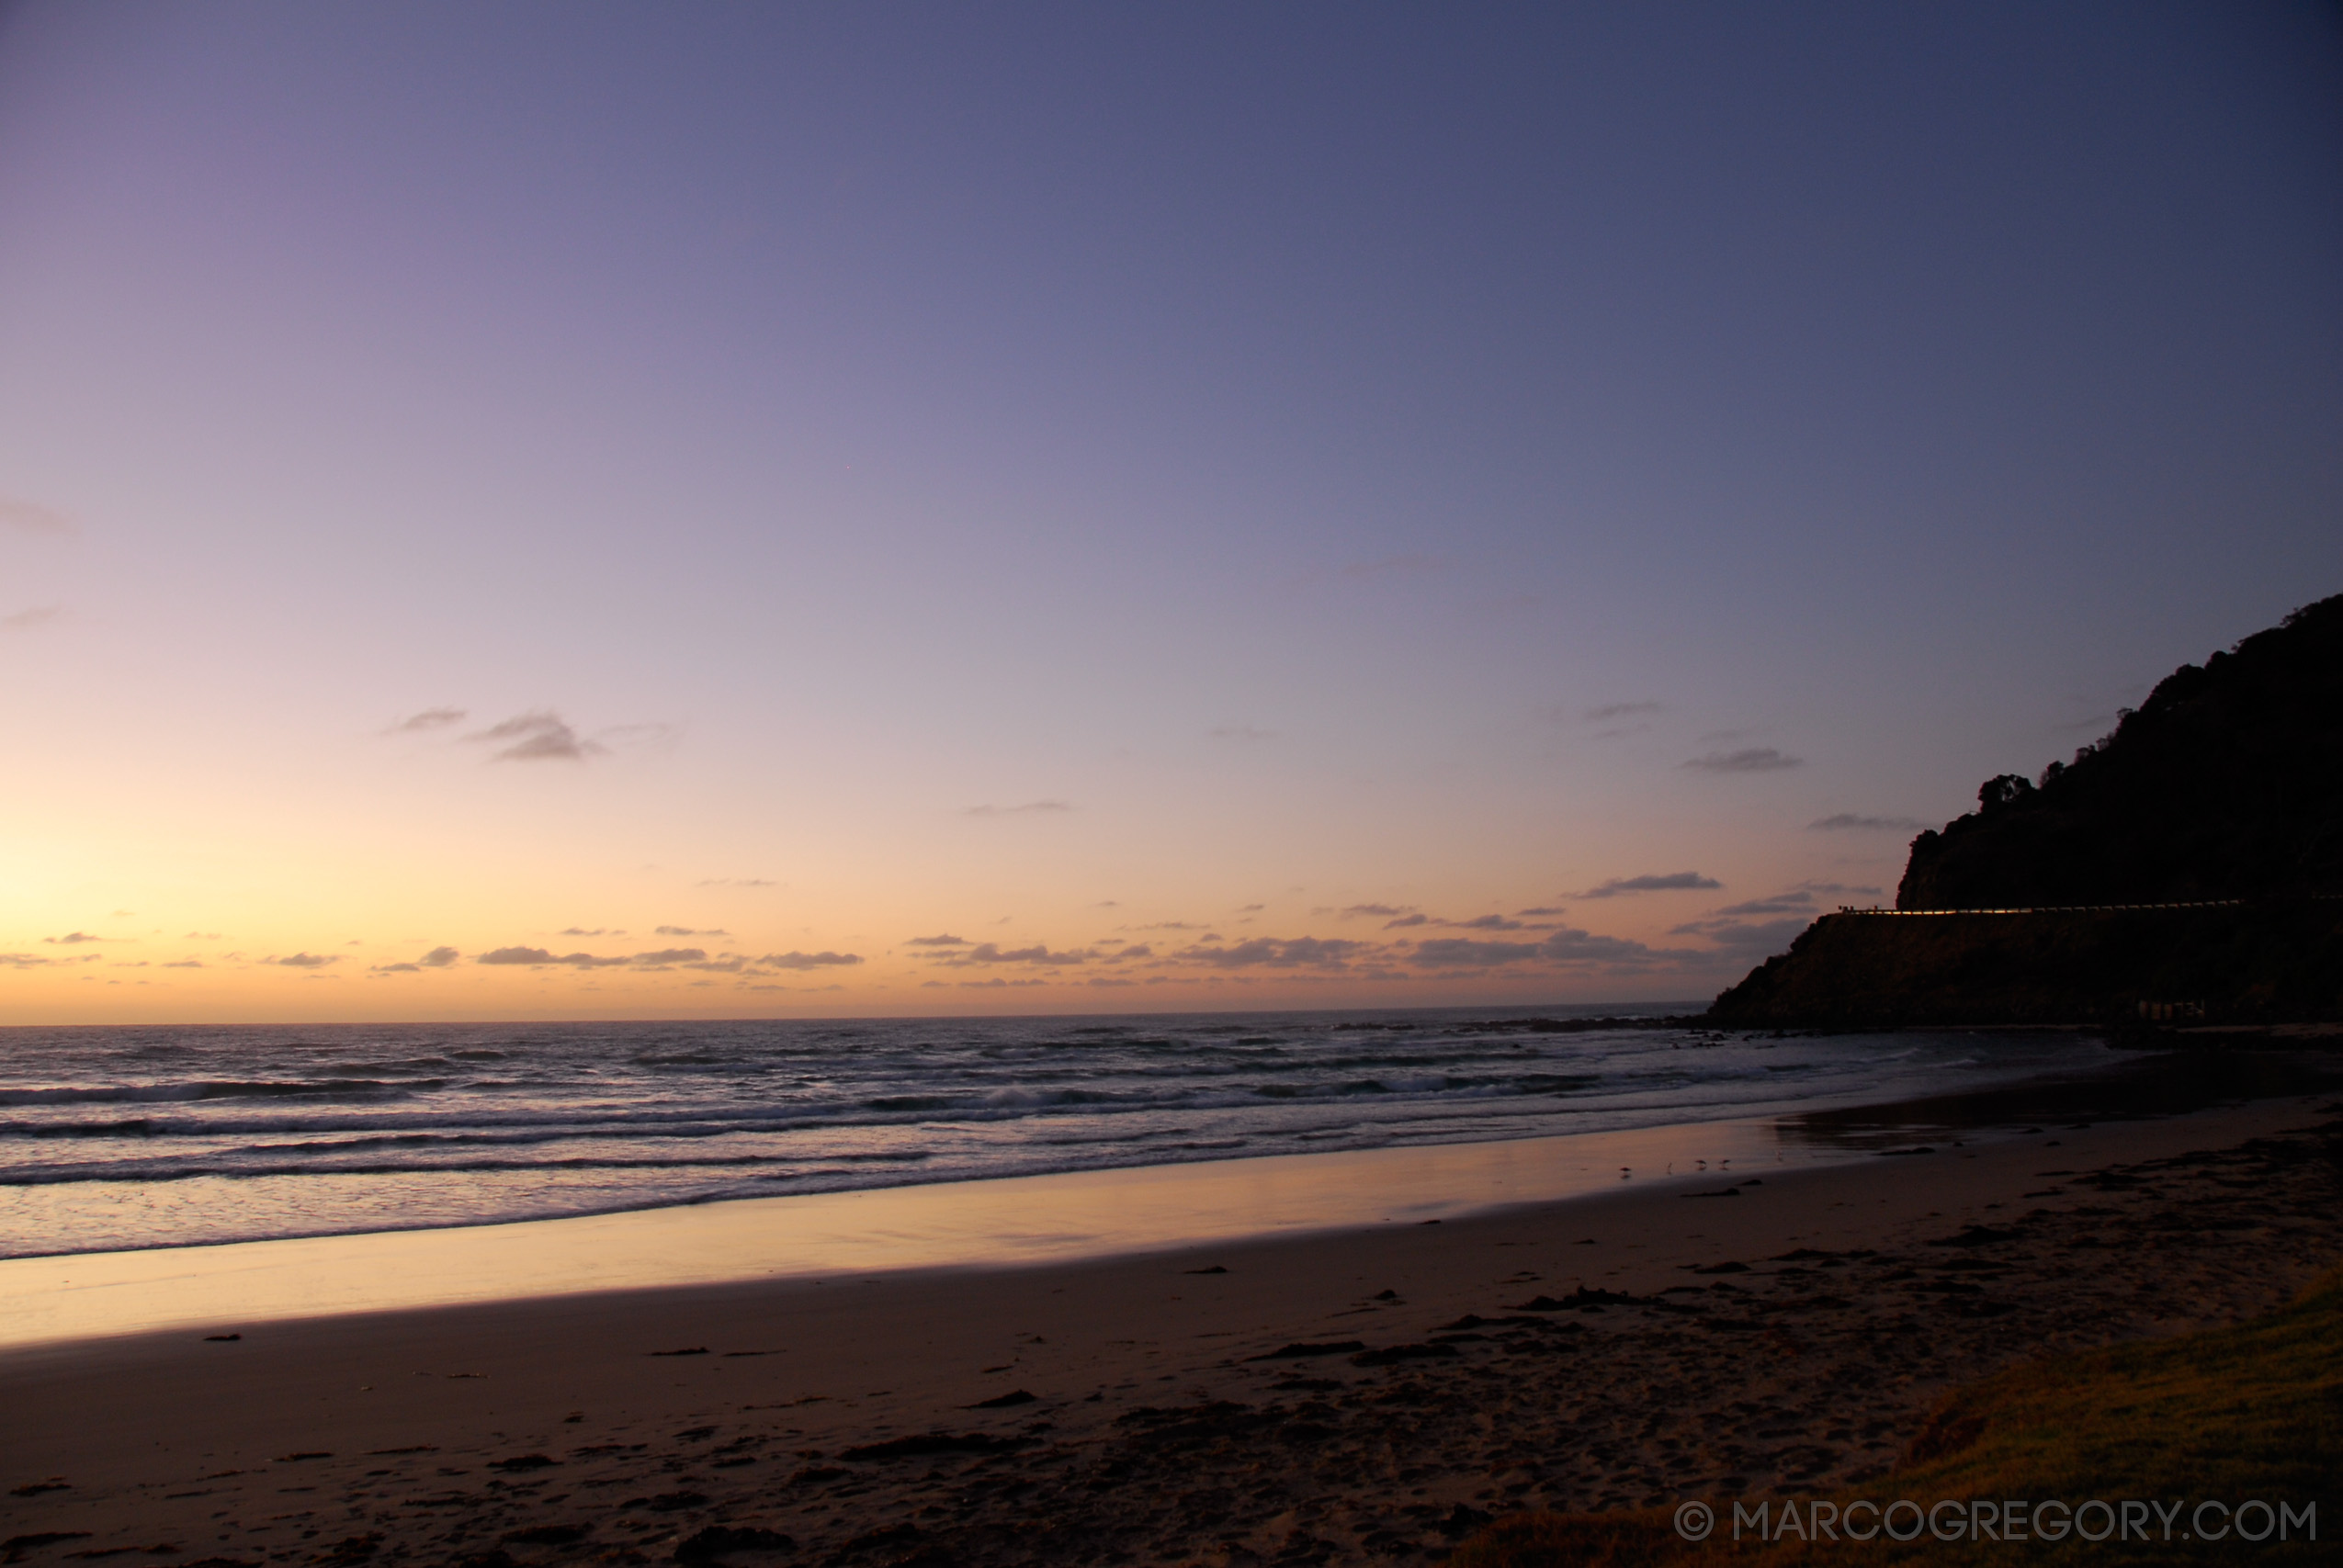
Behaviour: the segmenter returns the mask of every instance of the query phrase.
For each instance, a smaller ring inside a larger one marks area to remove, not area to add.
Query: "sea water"
[[[0,1029],[0,1257],[28,1257],[542,1219],[737,1199],[1278,1155],[1614,1132],[1947,1094],[2106,1065],[2105,1046],[2072,1034],[1942,1032],[1781,1037],[1662,1023],[1667,1010],[1551,1008],[958,1020]]]

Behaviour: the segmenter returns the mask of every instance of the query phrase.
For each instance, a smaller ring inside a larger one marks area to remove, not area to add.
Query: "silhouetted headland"
[[[1818,919],[1791,947],[1720,996],[1707,1016],[1717,1024],[1845,1028],[1988,1023],[2262,1027],[2343,1020],[2343,595],[2303,607],[2276,626],[2167,677],[2111,734],[2031,779],[2009,773],[1985,782],[1977,810],[1915,839],[1893,910],[1846,910]]]

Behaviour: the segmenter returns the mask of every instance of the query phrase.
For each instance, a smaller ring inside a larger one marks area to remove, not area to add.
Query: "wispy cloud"
[[[1070,802],[1054,799],[1041,799],[1013,806],[981,805],[966,808],[964,815],[979,818],[987,818],[1067,813],[1076,809]]]
[[[92,933],[76,930],[61,936],[47,937],[42,939],[45,943],[55,945],[74,945],[100,942],[109,940]]]
[[[1873,830],[1915,831],[1922,829],[1926,825],[1919,820],[1901,816],[1874,816],[1853,813],[1839,813],[1816,819],[1807,825],[1810,830],[1838,831],[1844,830]]]
[[[539,711],[521,715],[465,737],[467,741],[499,744],[491,761],[583,761],[594,756],[606,754],[608,748],[593,739],[583,738],[553,711]]]
[[[1794,769],[1803,765],[1803,760],[1770,747],[1742,749],[1727,752],[1710,752],[1681,763],[1681,768],[1718,773],[1753,773]]]
[[[1682,935],[1686,938],[1701,938],[1740,954],[1742,960],[1786,948],[1811,921],[1811,914],[1794,914],[1787,919],[1739,919],[1719,912],[1670,929],[1668,935]]]
[[[1098,953],[1089,949],[1053,951],[1042,944],[1017,949],[1004,950],[988,942],[965,952],[939,955],[941,962],[956,966],[1016,964],[1054,967],[1083,964],[1096,958]]]
[[[728,931],[714,928],[697,929],[669,925],[661,925],[654,928],[654,934],[672,937],[722,937],[730,935]]]
[[[1208,732],[1211,738],[1242,743],[1261,742],[1279,739],[1279,732],[1243,725],[1217,727]]]
[[[306,970],[318,970],[341,962],[341,955],[316,955],[304,951],[280,957],[268,957],[262,960],[264,964]]]
[[[1522,921],[1506,918],[1496,914],[1489,914],[1466,920],[1443,920],[1440,924],[1458,929],[1472,930],[1511,931],[1524,929]]]
[[[1575,896],[1579,899],[1599,899],[1642,893],[1719,889],[1722,883],[1692,870],[1670,874],[1651,874],[1612,879]]]
[[[1395,906],[1379,903],[1361,903],[1343,908],[1340,913],[1345,918],[1364,917],[1392,918],[1414,912],[1412,906]]]
[[[1663,710],[1662,705],[1656,701],[1642,700],[1604,705],[1587,709],[1581,716],[1589,723],[1607,723],[1627,718],[1658,714]]]
[[[971,945],[966,939],[951,934],[937,934],[909,939],[906,945],[916,947],[941,948],[960,947]]]
[[[1596,967],[1642,971],[1662,964],[1681,963],[1688,955],[1683,950],[1658,950],[1636,941],[1594,934],[1576,928],[1564,928],[1537,942],[1512,942],[1471,938],[1431,938],[1416,943],[1407,961],[1421,967],[1448,970],[1472,970],[1520,964],[1547,968]]]
[[[1430,924],[1430,917],[1420,912],[1412,912],[1387,920],[1384,924],[1384,930],[1406,929]]]
[[[774,880],[762,878],[710,878],[698,881],[694,886],[706,887],[721,886],[755,887],[768,887],[778,886]]]
[[[64,512],[28,501],[0,497],[0,525],[28,532],[62,535],[74,533],[76,526],[74,517]]]
[[[1436,938],[1417,942],[1412,959],[1418,964],[1440,967],[1483,966],[1538,959],[1547,954],[1545,942],[1511,942],[1464,938]]]
[[[1533,907],[1516,912],[1523,918],[1557,917],[1568,913],[1567,908],[1558,907]]]
[[[466,709],[442,706],[422,710],[390,725],[384,733],[390,734],[428,732],[447,728],[461,722],[469,716]]]
[[[1817,903],[1814,895],[1802,889],[1723,907],[1713,912],[1714,917],[1744,917],[1794,914],[1811,910]]]
[[[26,631],[57,619],[62,613],[62,604],[32,607],[0,617],[0,630],[12,631]]]
[[[57,961],[42,955],[21,953],[0,953],[0,966],[14,968],[25,968],[53,965]]]
[[[826,951],[811,953],[793,951],[786,953],[768,954],[755,961],[761,965],[778,970],[802,971],[858,964],[865,962],[860,955]]]
[[[1221,969],[1259,968],[1340,968],[1371,950],[1369,944],[1349,940],[1299,937],[1289,939],[1258,938],[1232,945],[1195,944],[1178,952],[1176,958]]]
[[[530,966],[561,965],[581,968],[608,967],[627,964],[630,961],[624,957],[602,957],[581,952],[557,955],[543,948],[515,945],[491,950],[477,956],[473,962],[480,964],[496,966],[515,965]]]

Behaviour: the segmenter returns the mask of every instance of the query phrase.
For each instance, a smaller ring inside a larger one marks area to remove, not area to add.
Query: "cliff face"
[[[1709,1017],[1731,1025],[1872,1027],[1907,1023],[2100,1022],[2136,1014],[2139,1001],[2200,1004],[2213,1022],[2343,1019],[2343,902],[2312,896],[2343,893],[2343,595],[2308,606],[2229,651],[2173,672],[2112,734],[2032,781],[2007,774],[1982,787],[1979,810],[1915,840],[1896,903],[1904,911],[2005,909],[2245,899],[2243,907],[2196,910],[2093,910],[2020,915],[1829,915],[1715,1001]]]
[[[2124,715],[2114,733],[2032,782],[2012,774],[1988,782],[1980,792],[1980,809],[1916,839],[1896,900],[1899,909],[1941,909],[2197,900],[2343,889],[2343,595],[2299,610],[2281,625],[2165,678],[2138,710]]]
[[[2343,901],[2278,898],[2235,907],[2171,910],[2081,910],[2024,915],[1831,915],[1816,921],[1784,954],[1770,960],[1716,999],[1707,1016],[1718,1023],[1748,1027],[1884,1028],[1908,1025],[2137,1023],[2140,1002],[2177,1004],[2208,1023],[2273,1023],[2343,1018]]]

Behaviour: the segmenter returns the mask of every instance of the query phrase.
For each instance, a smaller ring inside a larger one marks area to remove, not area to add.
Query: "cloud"
[[[966,939],[952,934],[938,934],[909,939],[906,945],[920,947],[955,947],[970,945]]]
[[[1070,803],[1054,799],[1040,799],[1018,805],[1004,807],[987,804],[966,808],[964,815],[980,818],[993,818],[1027,815],[1067,813],[1076,809]]]
[[[384,733],[390,734],[434,731],[459,723],[468,716],[467,710],[450,707],[436,707],[418,712],[392,724]]]
[[[1817,819],[1806,826],[1811,830],[1839,831],[1843,830],[1876,830],[1919,831],[1927,826],[1919,820],[1903,817],[1873,816],[1852,813],[1838,813]]]
[[[160,966],[175,968],[199,968],[205,966],[201,961],[191,959],[177,961],[165,962]]]
[[[786,953],[768,954],[756,961],[760,964],[776,969],[798,971],[858,964],[864,962],[860,955],[826,951],[811,953],[793,951]]]
[[[1243,743],[1260,742],[1278,739],[1279,732],[1241,725],[1217,727],[1208,732],[1211,738]]]
[[[477,964],[490,965],[526,965],[530,966],[562,965],[582,968],[607,967],[626,964],[631,961],[623,957],[602,957],[581,952],[557,956],[546,949],[516,945],[496,949],[479,955],[473,960]]]
[[[32,607],[0,617],[0,630],[13,631],[27,630],[55,619],[62,614],[62,604]]]
[[[1152,945],[1144,943],[1127,944],[1122,951],[1110,956],[1107,961],[1116,963],[1154,957]]]
[[[510,742],[492,753],[492,761],[583,761],[595,755],[606,754],[608,749],[598,742],[580,737],[570,725],[549,710],[524,714],[463,738],[470,742]]]
[[[1492,965],[1545,957],[1547,952],[1545,942],[1509,942],[1461,938],[1428,939],[1417,943],[1412,959],[1418,964],[1443,967]]]
[[[1364,916],[1388,918],[1399,916],[1412,912],[1413,906],[1393,906],[1378,903],[1363,903],[1346,907],[1341,912],[1343,917]]]
[[[1429,923],[1430,917],[1419,912],[1406,914],[1386,921],[1383,930],[1411,928]]]
[[[965,953],[945,955],[941,961],[955,965],[1005,964],[1027,964],[1049,966],[1065,966],[1088,963],[1098,955],[1091,949],[1068,950],[1052,953],[1045,944],[1005,951],[988,942]]]
[[[1605,705],[1588,709],[1581,716],[1586,722],[1603,723],[1629,717],[1656,714],[1663,711],[1662,705],[1656,701],[1643,700]]]
[[[1745,954],[1782,951],[1812,922],[1807,915],[1802,914],[1791,918],[1753,921],[1726,919],[1703,919],[1670,929],[1672,934],[1702,936],[1718,947]]]
[[[704,961],[708,956],[703,948],[691,947],[667,949],[640,953],[633,955],[632,962],[640,965],[659,966]]]
[[[76,930],[62,936],[43,938],[44,942],[54,945],[75,945],[105,942],[108,939]]]
[[[655,934],[674,937],[719,937],[730,935],[727,931],[713,928],[704,929],[685,928],[676,926],[662,925],[655,928]]]
[[[1700,955],[1690,950],[1660,950],[1632,940],[1597,935],[1577,928],[1564,928],[1537,942],[1508,942],[1469,938],[1434,938],[1418,942],[1408,960],[1418,966],[1441,969],[1484,969],[1517,964],[1531,964],[1549,967],[1592,966],[1647,970],[1657,965],[1679,964]]]
[[[56,961],[44,956],[20,953],[0,953],[0,965],[14,968],[24,968],[52,965]]]
[[[1573,927],[1556,931],[1542,943],[1547,961],[1562,964],[1603,964],[1615,966],[1649,967],[1654,962],[1681,960],[1692,954],[1652,948],[1642,942],[1620,938],[1598,935]]]
[[[1670,874],[1654,874],[1612,879],[1597,886],[1574,896],[1580,899],[1596,899],[1647,892],[1719,889],[1722,883],[1695,872],[1686,871]]]
[[[221,939],[221,933],[211,932],[190,931],[185,934],[185,940],[218,941]]]
[[[1265,908],[1265,905],[1259,903],[1251,903],[1239,907],[1238,913],[1253,913],[1262,911]]]
[[[1883,889],[1876,886],[1862,886],[1823,882],[1807,881],[1798,885],[1799,890],[1817,894],[1873,896],[1881,894]]]
[[[1565,908],[1554,907],[1535,907],[1516,911],[1521,916],[1526,918],[1560,916],[1568,912]]]
[[[0,524],[29,532],[55,534],[70,534],[75,531],[74,520],[67,513],[35,502],[8,498],[0,498]]]
[[[1679,764],[1683,768],[1719,773],[1752,773],[1793,769],[1803,765],[1803,760],[1782,752],[1771,747],[1744,749],[1728,752],[1711,752]]]
[[[310,970],[321,969],[342,961],[339,955],[315,955],[303,951],[288,956],[265,958],[262,962],[269,964]]]
[[[607,928],[594,928],[590,929],[572,926],[565,929],[557,933],[568,937],[594,937],[606,934],[612,934]],[[616,934],[626,934],[622,931]]]
[[[1253,967],[1291,968],[1302,967],[1341,968],[1353,957],[1367,953],[1369,945],[1351,940],[1302,937],[1291,939],[1257,938],[1231,946],[1194,944],[1174,955],[1179,959],[1226,969]]]
[[[718,886],[768,887],[777,886],[773,880],[761,878],[712,878],[699,880],[695,886]]]
[[[1490,914],[1462,921],[1441,921],[1443,925],[1469,930],[1513,931],[1524,929],[1522,922],[1495,914]]]
[[[1782,915],[1811,910],[1816,901],[1811,892],[1798,890],[1724,907],[1713,912],[1713,917],[1740,917],[1760,915]]]
[[[414,973],[428,969],[444,968],[454,964],[461,955],[455,947],[443,945],[432,949],[416,961],[372,965],[372,973]]]

